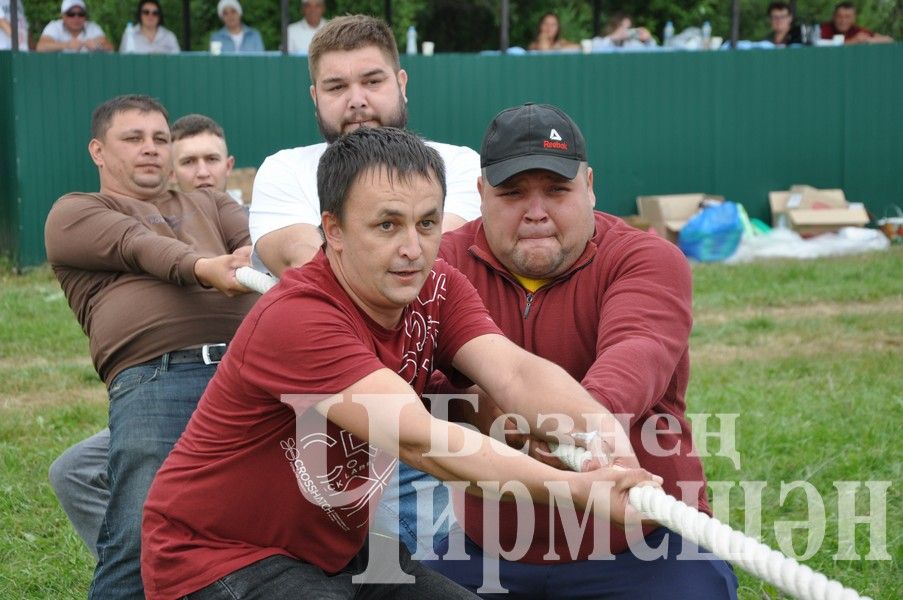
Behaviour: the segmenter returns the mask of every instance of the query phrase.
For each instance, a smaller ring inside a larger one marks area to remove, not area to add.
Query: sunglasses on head
[[[65,16],[72,18],[81,17],[86,17],[88,13],[81,11],[70,11],[65,13]]]
[[[153,9],[142,9],[141,12],[142,15],[146,15],[159,16],[160,12],[159,10]]]

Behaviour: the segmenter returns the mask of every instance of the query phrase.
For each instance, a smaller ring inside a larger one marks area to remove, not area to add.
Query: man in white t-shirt
[[[309,66],[312,84],[310,90],[315,107],[318,126],[326,143],[283,150],[267,158],[256,173],[250,216],[251,239],[255,245],[254,262],[261,269],[260,261],[277,277],[288,268],[304,265],[316,255],[323,242],[319,229],[321,214],[316,175],[319,162],[328,145],[344,134],[362,127],[389,127],[404,128],[407,122],[406,73],[400,66],[396,43],[391,31],[383,21],[369,16],[355,15],[334,18],[316,34],[310,46]],[[438,484],[433,478],[402,463],[399,473],[398,499],[392,494],[385,495],[373,524],[374,530],[398,534],[411,552],[432,552],[433,539],[441,539],[447,530],[448,520],[433,532],[417,531],[417,518],[413,484]],[[447,188],[443,219],[443,231],[453,229],[479,216],[480,199],[476,184],[480,171],[479,155],[470,148],[427,141],[427,145],[438,151],[444,161]],[[442,514],[448,503],[447,490],[440,485],[435,491],[432,511],[434,516]]]
[[[310,43],[315,34],[329,20],[322,18],[325,11],[325,0],[301,0],[302,19],[289,25],[287,30],[288,44],[288,54],[307,54]]]
[[[316,186],[316,174],[318,162],[328,143],[359,127],[386,126],[404,128],[407,122],[406,73],[400,66],[395,39],[385,23],[373,17],[358,15],[334,18],[319,31],[312,42],[309,63],[312,84],[310,88],[319,129],[326,143],[283,150],[267,158],[256,173],[249,223],[257,257],[273,275],[280,275],[286,268],[306,264],[316,253],[323,242],[318,229],[321,213]],[[479,155],[470,148],[432,142],[427,143],[442,155],[446,167],[448,188],[443,226],[444,231],[453,229],[479,216],[479,195],[475,184],[479,174]]]
[[[13,0],[0,0],[0,50],[8,50],[12,48],[12,33],[18,29],[18,49],[22,51],[28,51],[29,47],[28,36],[28,24],[23,7],[22,0],[15,0],[17,2],[17,16],[18,28],[12,27],[12,4]]]
[[[60,51],[69,53],[78,52],[111,51],[113,48],[99,25],[92,21],[87,20],[88,16],[87,7],[83,0],[63,0],[61,7],[61,19],[51,21],[43,30],[36,47],[37,52],[56,52]]]

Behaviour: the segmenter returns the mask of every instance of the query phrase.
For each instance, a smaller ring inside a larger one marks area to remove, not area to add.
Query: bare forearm
[[[558,437],[554,432],[559,429],[562,433],[598,431],[606,442],[621,453],[633,454],[628,437],[621,424],[607,409],[596,401],[579,383],[574,380],[560,367],[550,362],[528,355],[518,366],[510,380],[509,391],[503,399],[495,397],[502,411],[519,414],[525,418],[534,436],[549,441],[556,441]]]
[[[545,465],[495,440],[453,423],[429,419],[429,424],[401,429],[402,442],[399,449],[401,460],[444,481],[465,482],[470,493],[482,495],[478,482],[495,482],[503,489],[507,484],[516,483],[515,488],[525,493],[534,502],[545,504],[550,503],[550,492],[545,483],[551,481],[563,481],[576,484],[580,479],[577,475]],[[435,434],[431,440],[429,433],[431,428]]]
[[[269,233],[261,237],[256,243],[255,248],[258,255],[273,275],[279,277],[286,269],[301,266],[310,261],[318,252],[322,243],[322,238],[317,228],[311,225],[303,224],[296,224]]]

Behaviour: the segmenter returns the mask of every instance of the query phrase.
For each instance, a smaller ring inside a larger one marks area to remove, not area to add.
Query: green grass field
[[[714,508],[736,528],[753,532],[760,521],[762,540],[774,547],[785,538],[798,555],[807,550],[807,529],[777,536],[801,520],[825,531],[821,541],[816,534],[804,563],[878,600],[903,598],[903,507],[900,434],[903,411],[903,247],[889,252],[814,262],[771,262],[748,265],[695,266],[695,327],[691,338],[693,370],[688,399],[688,413],[735,414],[737,467],[715,439],[709,439],[706,472],[718,493]],[[85,598],[93,567],[91,557],[74,533],[49,488],[46,475],[50,462],[66,447],[105,426],[106,394],[88,359],[87,343],[49,270],[39,269],[18,277],[0,265],[0,512],[0,598]],[[856,515],[871,511],[865,482],[871,482],[887,524],[857,525],[852,543],[841,543],[836,482],[861,482],[854,500]],[[754,578],[741,574],[741,599],[781,598],[780,594]],[[791,489],[781,503],[781,485],[808,481],[818,502],[807,503],[804,488]],[[747,503],[740,482],[758,482],[764,489]],[[723,422],[712,416],[707,422],[710,433]],[[842,546],[856,555],[835,559]],[[817,518],[819,504],[825,508],[821,527]],[[879,533],[873,547],[869,532]]]

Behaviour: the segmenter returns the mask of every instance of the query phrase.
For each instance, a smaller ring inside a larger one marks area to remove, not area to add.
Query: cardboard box
[[[676,243],[678,233],[690,218],[697,213],[702,202],[707,199],[723,201],[723,196],[700,193],[692,193],[688,194],[637,196],[637,202],[639,216],[649,222],[659,235],[671,241]]]
[[[772,224],[777,227],[783,224],[805,237],[810,237],[828,232],[832,232],[847,226],[861,227],[867,224],[870,219],[862,203],[848,203],[841,189],[819,189],[804,185],[794,185],[787,191],[774,191],[769,193],[769,202],[772,214]]]
[[[257,168],[253,167],[242,168],[234,169],[227,179],[226,186],[227,191],[231,193],[235,190],[240,190],[241,196],[241,200],[243,204],[250,204],[252,199],[253,182],[256,175]]]

